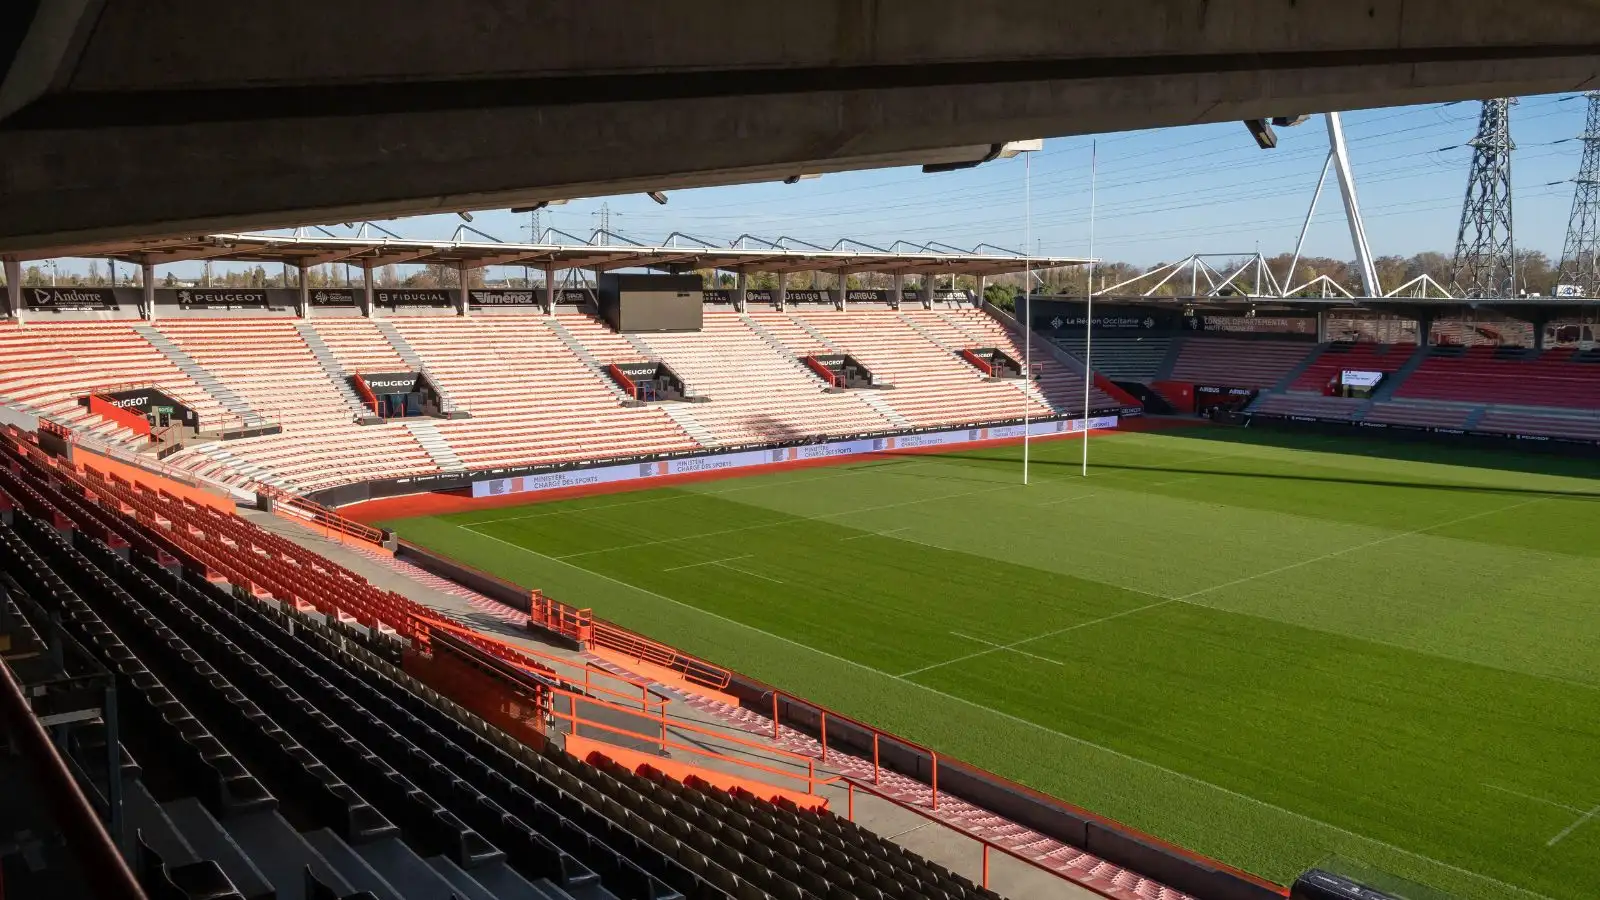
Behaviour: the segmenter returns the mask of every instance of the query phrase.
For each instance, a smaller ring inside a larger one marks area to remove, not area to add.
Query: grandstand
[[[1025,615],[992,597],[989,576],[966,573],[959,540],[1041,548],[1031,531],[1113,486],[1013,505],[992,477],[1004,441],[1115,429],[1150,396],[1192,415],[1197,391],[1240,398],[1238,420],[1425,434],[1440,439],[1537,440],[1588,453],[1600,444],[1600,364],[1586,347],[1542,347],[1542,327],[1482,323],[1441,308],[1402,328],[1351,317],[1340,336],[1429,335],[1424,344],[1330,339],[1327,311],[1137,306],[1102,335],[1062,326],[1076,301],[1040,297],[1027,324],[965,292],[935,290],[935,270],[1000,275],[1019,258],[671,248],[670,265],[738,270],[738,288],[706,288],[687,324],[620,328],[624,293],[554,290],[556,266],[668,264],[666,248],[429,245],[234,236],[239,258],[301,264],[336,252],[360,263],[400,252],[468,267],[523,260],[548,267],[542,291],[343,289],[319,308],[304,289],[248,291],[205,309],[206,289],[108,293],[103,309],[42,302],[0,326],[0,397],[11,425],[0,439],[0,643],[19,691],[41,697],[89,671],[120,699],[66,717],[41,699],[23,702],[47,732],[40,765],[58,755],[78,770],[82,803],[54,813],[104,824],[139,891],[159,900],[278,897],[350,900],[1105,897],[1115,900],[1271,900],[1287,890],[1241,868],[1265,871],[1258,844],[1208,843],[1239,870],[1075,805],[1054,772],[1051,798],[870,723],[878,715],[926,729],[913,707],[855,707],[849,716],[719,663],[748,647],[656,633],[687,584],[725,626],[759,610],[751,646],[825,647],[829,659],[1026,723],[1001,674],[990,673],[993,709],[970,699],[972,683],[910,680],[953,663],[992,655],[1065,668],[1074,649],[1018,646],[1150,608],[1188,609],[1191,594],[1130,588],[1125,609],[1082,582],[1064,596],[1015,556],[996,557],[1026,600]],[[616,505],[681,503],[688,513],[586,515],[593,507],[361,526],[330,507],[399,496],[398,509],[469,512],[526,501],[515,494],[609,490],[667,476],[665,493]],[[679,487],[716,470],[797,465],[844,458],[839,484],[741,504]],[[888,290],[751,290],[748,276],[772,267],[896,272]],[[1109,478],[1155,476],[1148,490],[1173,491],[1212,473],[1187,468],[1230,451],[1144,459],[1136,435]],[[1170,574],[1195,536],[1149,522],[1134,551],[1086,551]],[[838,565],[845,583],[789,585],[790,572],[755,567],[762,540]],[[1008,644],[1006,634],[1058,612],[1082,602],[1082,621]],[[992,630],[939,620],[956,603],[1000,609]],[[860,595],[910,584],[926,610]],[[917,473],[898,451],[960,450]],[[917,503],[930,526],[869,524]],[[990,755],[1003,743],[967,731],[948,740]],[[1044,453],[1036,461],[1057,491],[1067,464]],[[625,549],[615,568],[567,561]],[[673,392],[640,389],[651,372],[671,373]],[[1270,543],[1270,528],[1241,518],[1241,536]],[[644,591],[647,615],[605,591]],[[1346,390],[1347,372],[1374,376],[1359,393]],[[215,255],[215,239],[168,252]],[[1137,501],[1110,517],[1141,522]],[[642,623],[608,621],[609,603]],[[1255,570],[1250,556],[1214,564]],[[399,545],[394,528],[427,537]],[[829,490],[866,502],[837,506]],[[798,642],[816,628],[829,644]]]

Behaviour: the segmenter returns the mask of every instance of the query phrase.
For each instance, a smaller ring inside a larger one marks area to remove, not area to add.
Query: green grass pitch
[[[1112,435],[1092,442],[1090,478],[1078,475],[1079,442],[1034,443],[1031,485],[1020,484],[1020,447],[894,457],[630,493],[385,523],[412,540],[995,772],[1281,883],[1329,855],[1346,856],[1469,898],[1593,900],[1600,882],[1600,463],[1247,430],[1196,429]]]

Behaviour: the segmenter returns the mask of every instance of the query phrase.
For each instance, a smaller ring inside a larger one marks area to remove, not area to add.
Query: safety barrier
[[[330,532],[335,532],[381,547],[387,537],[384,531],[347,518],[328,508],[308,499],[295,495],[261,482],[252,482],[247,488],[272,500],[279,510],[297,519],[311,522]]]
[[[981,371],[985,376],[993,376],[993,367],[988,361],[981,358],[970,349],[962,349],[959,354],[969,363]]]

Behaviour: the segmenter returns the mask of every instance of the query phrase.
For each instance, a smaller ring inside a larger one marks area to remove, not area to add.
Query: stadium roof
[[[699,245],[645,246],[610,244],[542,244],[260,234],[213,234],[195,237],[109,243],[55,248],[31,258],[64,257],[110,258],[135,264],[162,264],[201,260],[225,260],[311,266],[335,263],[378,267],[395,264],[465,264],[471,268],[502,265],[609,270],[638,267],[675,271],[706,269],[759,272],[826,271],[992,275],[1087,264],[1087,257],[1027,257],[995,247],[988,252],[962,252],[957,248],[929,244],[908,252],[882,249],[845,240],[826,248],[780,239],[782,246],[755,239],[760,247],[724,247]]]

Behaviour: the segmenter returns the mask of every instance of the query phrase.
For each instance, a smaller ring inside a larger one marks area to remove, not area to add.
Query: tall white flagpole
[[[1086,311],[1085,332],[1085,355],[1084,428],[1082,442],[1082,476],[1087,477],[1091,391],[1093,380],[1092,357],[1092,322],[1095,266],[1095,224],[1097,169],[1097,140],[1092,144],[1089,216],[1089,259],[1087,275]]]
[[[1029,484],[1030,437],[1030,410],[1031,398],[1027,389],[1031,384],[1031,333],[1032,329],[1031,308],[1031,152],[1025,152],[1025,196],[1024,200],[1025,218],[1024,258],[1025,263],[1023,324],[1025,339],[1023,410],[1023,485]]]

